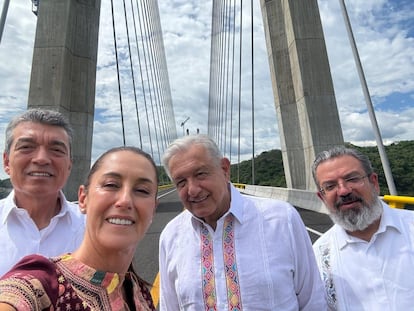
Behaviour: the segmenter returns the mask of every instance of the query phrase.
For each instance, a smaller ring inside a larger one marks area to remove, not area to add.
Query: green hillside
[[[385,148],[390,165],[398,195],[407,196],[414,196],[414,141],[401,141],[384,147]],[[255,184],[265,186],[286,187],[281,151],[279,150],[270,150],[262,153],[255,158],[254,167],[255,165]],[[389,193],[380,158],[377,147],[359,147],[348,143],[347,146],[357,149],[364,153],[369,157],[376,172],[378,173],[381,191],[381,196]],[[251,160],[241,162],[239,165],[232,165],[231,178],[233,182],[238,182],[246,184],[251,184],[252,179],[251,164]]]

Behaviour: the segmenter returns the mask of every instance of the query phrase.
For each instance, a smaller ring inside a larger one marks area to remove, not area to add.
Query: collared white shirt
[[[243,310],[259,311],[264,310],[274,311],[307,310],[320,311],[326,309],[323,287],[316,264],[309,236],[297,211],[289,204],[285,202],[241,195],[237,189],[231,186],[231,206],[229,212],[235,216],[234,231],[237,264]],[[189,310],[196,311],[204,310],[200,250],[200,232],[201,220],[194,217],[189,211],[185,211],[168,223],[160,237],[160,310],[165,311]],[[223,233],[223,224],[226,214],[217,221],[216,231],[207,225],[213,240],[214,266],[217,299],[217,310],[228,310],[227,303],[222,241]]]
[[[369,310],[385,310],[390,311],[413,310],[414,306],[414,212],[406,210],[394,209],[383,203],[383,213],[378,231],[373,236],[369,242],[350,236],[340,226],[335,225],[316,241],[313,246],[322,277],[329,285],[331,279],[333,286],[329,291],[328,300],[333,302],[332,295],[336,295],[336,307],[330,305],[330,310],[350,311]]]
[[[48,226],[41,230],[39,230],[25,209],[18,208],[14,201],[14,190],[8,196],[0,201],[0,276],[6,272],[23,257],[30,254],[40,254],[48,257],[55,256],[74,251],[80,244],[83,238],[85,223],[85,215],[81,214],[78,205],[67,201],[62,191],[60,193],[61,210],[58,215],[54,216],[51,220]]]

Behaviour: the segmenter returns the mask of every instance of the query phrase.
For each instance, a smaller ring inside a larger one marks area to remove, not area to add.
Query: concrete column
[[[79,185],[83,182],[90,167],[93,129],[98,38],[100,7],[101,0],[42,0],[39,5],[37,25],[33,56],[31,77],[28,102],[28,108],[38,107],[57,110],[66,115],[74,129],[74,138],[72,147],[73,157],[73,166],[70,178],[64,190],[65,194],[69,200],[77,200],[77,192]]]
[[[315,155],[319,152],[334,145],[343,144],[343,137],[334,92],[317,0],[260,0],[264,23],[266,41],[268,52],[279,129],[281,137],[281,144],[287,187],[298,189],[315,189],[311,173],[311,168]]]

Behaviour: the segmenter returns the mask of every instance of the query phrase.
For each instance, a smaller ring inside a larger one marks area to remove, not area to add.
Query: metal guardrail
[[[404,209],[406,204],[414,205],[414,197],[403,196],[385,195],[383,196],[383,200],[391,206],[391,207]]]

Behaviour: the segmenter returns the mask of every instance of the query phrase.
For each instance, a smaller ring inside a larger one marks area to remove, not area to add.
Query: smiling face
[[[15,191],[17,200],[20,195],[31,196],[35,196],[52,194],[56,195],[59,190],[62,189],[70,174],[71,166],[69,139],[68,135],[62,127],[42,124],[34,122],[21,122],[13,131],[13,142],[11,146],[9,154],[3,154],[3,160],[5,172],[9,175]]]
[[[217,220],[230,208],[230,193],[229,186],[230,162],[226,157],[219,160],[214,160],[200,144],[195,144],[187,150],[179,152],[172,156],[168,164],[172,179],[177,188],[181,200],[186,209],[198,218],[202,218],[214,228]]]
[[[87,222],[85,238],[86,244],[96,249],[99,254],[103,255],[117,250],[133,252],[139,242],[144,236],[152,221],[157,203],[157,181],[155,168],[147,158],[130,150],[118,150],[104,156],[100,161],[99,166],[90,178],[88,188],[81,186],[79,190],[79,207],[87,213]]]

